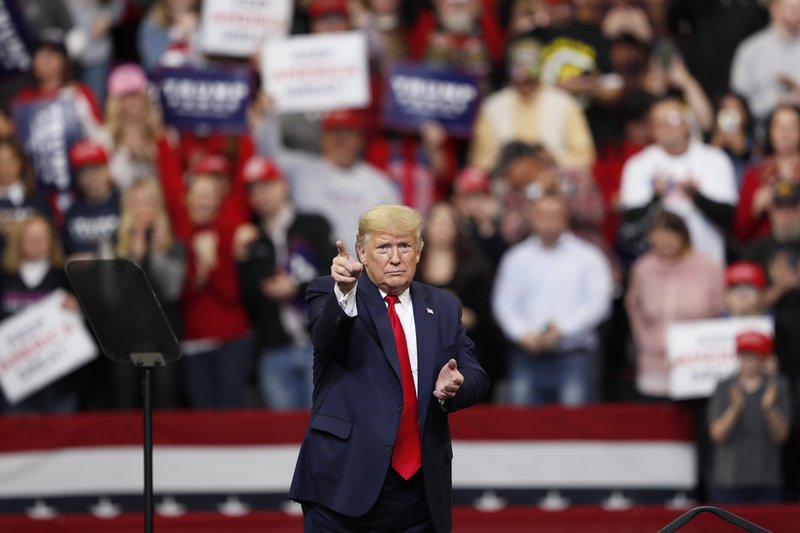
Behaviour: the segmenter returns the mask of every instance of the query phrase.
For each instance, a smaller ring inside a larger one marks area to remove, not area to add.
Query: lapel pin
[[[426,308],[427,313],[433,315],[434,313],[434,311],[430,308]]]

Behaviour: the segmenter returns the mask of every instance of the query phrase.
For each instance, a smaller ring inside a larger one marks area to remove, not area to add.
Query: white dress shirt
[[[412,301],[410,295],[410,289],[407,289],[398,296],[399,301],[395,306],[395,310],[402,325],[406,339],[408,353],[413,377],[415,384],[415,390],[418,397],[418,363],[417,344],[415,324]],[[357,290],[357,282],[355,287],[345,295],[341,291],[337,285],[334,286],[334,291],[338,302],[343,311],[350,317],[355,317],[358,313],[355,295]],[[386,297],[387,293],[379,289],[382,298]],[[388,314],[388,304],[384,301],[387,308]]]

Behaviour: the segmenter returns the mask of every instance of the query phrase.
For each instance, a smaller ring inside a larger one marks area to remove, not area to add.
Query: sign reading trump
[[[71,188],[71,179],[69,159],[69,149],[80,137],[80,129],[74,104],[71,100],[52,99],[54,100],[37,100],[27,103],[18,103],[13,106],[12,113],[19,137],[32,161],[39,187],[41,192],[64,192]]]
[[[246,132],[246,118],[251,96],[251,75],[248,69],[208,69],[181,68],[177,69],[164,69],[159,72],[159,93],[165,122],[181,130],[200,132],[220,131],[229,134],[240,134]]]
[[[0,0],[0,75],[9,72],[24,72],[30,70],[32,65],[32,58],[28,43],[24,20],[19,12],[15,2],[7,0]]]
[[[282,0],[204,0],[203,5],[202,28],[202,39],[204,51],[209,54],[213,54],[238,57],[246,57],[256,53],[267,39],[277,37],[284,37],[288,34],[292,18],[293,2]]]
[[[97,355],[96,347],[84,324],[80,313],[63,308],[66,292],[59,289],[8,318],[0,324],[0,345],[3,349],[0,353],[0,384],[9,403],[13,405],[49,384],[92,360]]]
[[[270,41],[264,46],[262,72],[266,92],[273,98],[276,113],[324,111],[345,108],[364,108],[370,103],[366,41],[362,32],[339,32],[337,33],[298,36],[285,39]]]
[[[757,331],[772,335],[774,327],[772,318],[765,316],[736,317],[672,323],[667,330],[667,353],[670,364],[670,376],[669,395],[673,399],[706,398],[713,393],[718,382],[734,374],[738,369],[738,361],[736,351],[736,335],[744,331]]]
[[[476,78],[468,74],[452,71],[413,65],[396,65],[388,78],[385,89],[383,120],[385,126],[402,130],[418,130],[419,126],[427,121],[435,121],[441,124],[450,134],[463,137],[470,136],[479,100],[479,92]]]

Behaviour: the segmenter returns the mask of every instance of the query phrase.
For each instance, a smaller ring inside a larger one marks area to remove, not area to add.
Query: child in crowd
[[[766,276],[761,266],[754,262],[741,260],[729,265],[726,270],[725,277],[726,286],[725,297],[726,310],[732,316],[746,316],[761,315],[766,311],[765,300]]]
[[[70,288],[64,272],[64,258],[59,242],[49,221],[41,215],[35,214],[15,225],[3,255],[3,270],[0,276],[0,321],[21,311],[31,304],[49,295],[56,290]],[[0,412],[72,412],[78,408],[78,381],[73,373],[64,377],[40,390],[14,406],[7,405],[0,393]],[[77,311],[78,305],[74,297],[70,295],[64,299],[64,307]]]
[[[108,163],[108,155],[104,146],[94,141],[84,140],[74,145],[70,151],[70,162],[76,175],[76,183],[79,196],[65,214],[63,233],[63,244],[67,256],[85,255],[92,256],[98,255],[108,257],[112,255],[112,241],[119,223],[120,196],[111,179]]]
[[[736,336],[736,348],[741,368],[736,375],[720,382],[709,403],[708,420],[710,437],[714,445],[714,456],[710,495],[713,501],[721,503],[776,503],[782,500],[782,471],[781,446],[789,436],[791,414],[789,390],[785,378],[769,374],[766,361],[773,356],[773,338],[760,332],[748,331]]]

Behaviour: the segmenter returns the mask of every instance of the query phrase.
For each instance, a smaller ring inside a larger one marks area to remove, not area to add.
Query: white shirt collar
[[[42,260],[38,261],[23,261],[20,265],[19,274],[25,286],[31,289],[39,286],[49,270],[51,264],[46,260]]]
[[[25,189],[23,183],[17,182],[9,186],[0,190],[0,198],[7,198],[12,204],[16,205],[20,205],[24,202],[25,196]]]
[[[408,307],[411,302],[410,291],[410,287],[398,296],[400,302],[404,307]],[[387,293],[381,289],[379,289],[382,298],[386,299],[385,298],[388,293]]]

